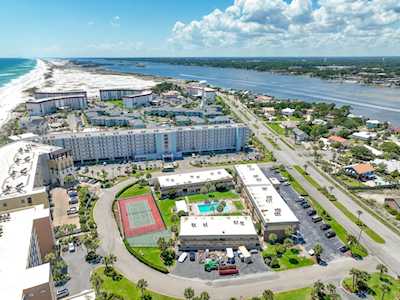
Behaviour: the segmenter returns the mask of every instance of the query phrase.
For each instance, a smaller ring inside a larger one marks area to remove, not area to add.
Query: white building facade
[[[153,99],[153,95],[152,91],[143,91],[142,93],[131,95],[123,96],[122,98],[124,107],[127,108],[134,108],[142,106],[148,106],[152,100]]]
[[[86,94],[82,94],[78,95],[73,95],[59,96],[47,98],[34,99],[27,101],[26,106],[27,104],[27,110],[30,116],[42,116],[50,114],[57,112],[58,109],[63,108],[67,108],[73,110],[81,110],[87,108],[87,101]]]
[[[100,100],[102,101],[115,100],[120,100],[125,96],[134,95],[142,93],[145,90],[141,89],[133,89],[121,88],[117,88],[115,89],[102,89],[99,91],[100,95]]]
[[[273,183],[267,178],[257,164],[250,164],[248,165],[236,165],[235,168],[237,175],[237,183],[242,190],[242,195],[245,200],[245,203],[253,218],[262,225],[264,240],[268,241],[269,234],[274,233],[278,235],[278,237],[283,237],[286,230],[290,227],[297,229],[299,225],[299,221],[285,201],[276,190]]]
[[[71,150],[75,161],[83,162],[88,161],[110,160],[121,159],[145,160],[160,159],[172,159],[179,158],[186,154],[197,153],[236,152],[240,151],[247,145],[250,134],[248,127],[242,124],[226,124],[222,125],[211,125],[154,129],[143,129],[87,132],[73,133],[50,134],[43,137],[42,141],[47,144],[59,146],[67,150]]]

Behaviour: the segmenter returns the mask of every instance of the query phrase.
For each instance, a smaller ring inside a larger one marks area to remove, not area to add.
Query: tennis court
[[[151,194],[147,194],[119,200],[118,202],[119,212],[125,238],[130,238],[159,231],[165,230],[165,227],[155,202]]]

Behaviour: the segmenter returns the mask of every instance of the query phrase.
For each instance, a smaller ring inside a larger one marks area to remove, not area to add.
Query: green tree
[[[352,268],[349,273],[352,277],[352,290],[355,291],[356,291],[356,287],[358,282],[358,279],[361,274],[361,271],[355,268]]]
[[[378,264],[376,267],[376,268],[380,273],[380,279],[382,279],[384,274],[386,274],[388,272],[388,268],[383,264]]]
[[[264,290],[262,296],[262,300],[274,300],[274,294],[272,290],[268,289],[266,290]]]
[[[110,253],[109,255],[104,256],[103,261],[106,267],[106,270],[110,270],[111,267],[112,269],[113,264],[117,261],[117,257],[114,254]]]
[[[320,257],[323,252],[324,249],[323,248],[321,244],[316,244],[313,249],[314,249],[315,255],[317,259],[318,263],[320,261]]]
[[[384,300],[385,295],[390,292],[391,289],[390,288],[388,285],[389,284],[383,283],[382,282],[379,286],[379,290],[380,289],[382,294],[381,299],[382,300]]]
[[[199,295],[200,300],[209,300],[210,298],[209,294],[205,291],[203,291],[200,295],[200,297]]]
[[[268,237],[269,242],[272,244],[277,243],[275,242],[279,239],[278,238],[277,234],[273,233],[270,233]]]
[[[92,286],[94,290],[96,295],[100,295],[100,293],[102,286],[104,282],[104,281],[101,277],[97,272],[93,272],[91,275],[90,280]]]
[[[185,288],[184,293],[184,295],[185,299],[190,300],[194,297],[195,294],[193,288],[189,287],[187,288]]]
[[[318,299],[323,299],[325,294],[325,285],[319,280],[314,283],[313,288],[314,296],[315,294]]]
[[[144,279],[139,279],[137,283],[137,287],[140,291],[141,295],[142,298],[144,295],[144,293],[146,289],[148,286],[148,282]]]
[[[157,244],[160,250],[162,251],[166,250],[168,245],[167,246],[167,242],[166,242],[164,237],[161,237],[157,240]]]

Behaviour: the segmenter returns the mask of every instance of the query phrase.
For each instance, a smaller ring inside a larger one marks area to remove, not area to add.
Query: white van
[[[186,259],[188,255],[186,252],[184,252],[179,256],[178,261],[179,263],[183,263]]]
[[[68,251],[71,252],[75,252],[75,247],[74,242],[73,244],[72,242],[68,244]]]

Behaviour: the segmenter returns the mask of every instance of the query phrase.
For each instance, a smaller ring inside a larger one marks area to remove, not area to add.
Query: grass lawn
[[[397,298],[400,293],[400,281],[395,279],[392,277],[387,275],[383,275],[382,280],[379,273],[372,273],[371,278],[368,282],[368,285],[371,290],[370,295],[374,297],[374,299],[378,300],[382,300],[382,292],[380,288],[380,284],[386,284],[390,287],[390,292],[386,293],[383,300],[393,300]],[[352,282],[352,278],[346,278],[343,283],[346,289],[352,292],[352,286],[353,286]]]
[[[277,122],[273,123],[275,122],[270,122],[266,123],[269,128],[273,130],[273,131],[279,135],[284,136],[285,136],[285,129],[280,126],[280,123]]]
[[[238,211],[240,211],[244,209],[243,203],[239,200],[235,201],[233,201],[233,203],[235,207]]]
[[[365,187],[366,185],[359,181],[355,179],[345,175],[339,175],[335,177],[337,178],[337,179],[349,187]]]
[[[302,256],[299,255],[299,250],[295,248],[291,248],[286,251],[281,257],[278,257],[280,267],[278,268],[274,268],[273,270],[277,271],[281,271],[291,269],[304,267],[313,265],[315,263],[314,260],[306,257]],[[263,255],[274,254],[276,255],[275,245],[269,245],[267,249],[263,251]]]
[[[146,194],[150,192],[150,188],[148,186],[144,186],[134,185],[127,189],[118,197],[119,199],[124,198]]]
[[[124,277],[119,281],[115,281],[110,277],[104,275],[104,266],[99,268],[94,271],[100,275],[103,281],[102,289],[106,291],[123,297],[124,300],[135,300],[140,299],[140,291],[137,289],[136,284],[130,281]],[[159,294],[149,290],[146,292],[151,295],[153,300],[176,300],[178,299]]]
[[[206,194],[200,194],[188,195],[187,197],[190,203],[192,203],[204,201],[209,199],[212,200],[237,199],[239,196],[236,192],[232,191],[227,191],[223,192],[214,192]]]
[[[105,102],[113,105],[114,105],[118,107],[123,108],[123,100],[109,100]]]
[[[307,173],[306,173],[304,169],[297,165],[295,165],[294,168],[312,185],[318,190],[321,192],[329,199],[330,193],[326,190],[321,187],[318,182]],[[341,203],[337,201],[331,201],[342,213],[354,223],[360,226],[358,221],[358,217],[356,216],[351,212]],[[370,228],[365,225],[364,226],[364,232],[372,239],[376,242],[381,244],[385,243],[384,239],[380,236],[374,231]]]
[[[307,300],[311,299],[311,293],[312,289],[308,287],[309,288],[305,288],[288,291],[284,292],[276,293],[274,299],[277,300]]]
[[[171,199],[166,199],[162,200],[157,200],[157,204],[161,213],[162,219],[163,217],[164,222],[168,229],[170,229],[171,226],[175,224],[179,226],[179,219],[176,223],[172,222],[171,218],[173,214],[174,214],[173,209],[175,206],[175,200]]]
[[[160,256],[161,251],[160,250],[158,247],[132,247],[132,249],[133,249],[146,260],[150,261],[154,264],[162,267],[166,267],[165,266]]]

